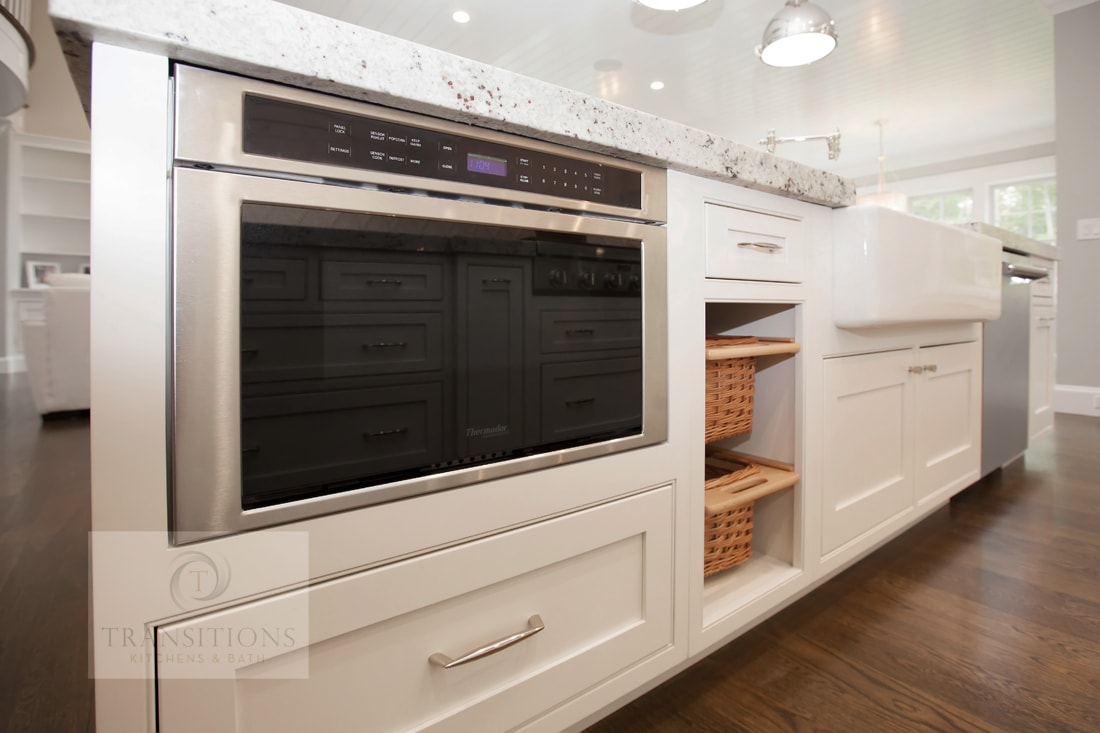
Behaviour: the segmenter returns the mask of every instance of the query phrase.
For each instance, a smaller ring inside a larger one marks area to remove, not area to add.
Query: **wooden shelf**
[[[762,339],[757,343],[751,344],[710,347],[706,349],[706,360],[712,360],[797,353],[800,349],[800,345],[792,340],[782,339]]]

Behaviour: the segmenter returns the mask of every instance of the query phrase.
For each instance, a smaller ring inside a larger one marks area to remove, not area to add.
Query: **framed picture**
[[[82,274],[90,274],[91,270],[91,263],[82,263],[79,267],[79,272]]]
[[[61,272],[60,264],[53,262],[26,261],[25,264],[26,272],[27,286],[32,289],[38,289],[47,287],[46,279],[48,275]]]

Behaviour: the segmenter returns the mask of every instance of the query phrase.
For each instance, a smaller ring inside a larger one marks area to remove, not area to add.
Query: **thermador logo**
[[[508,425],[499,424],[493,427],[477,428],[466,427],[466,437],[479,437],[493,435],[503,433],[508,431]]]

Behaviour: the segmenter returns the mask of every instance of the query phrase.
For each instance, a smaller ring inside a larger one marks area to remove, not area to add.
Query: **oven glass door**
[[[665,438],[663,319],[653,317],[653,292],[663,301],[663,229],[638,224],[361,189],[183,169],[177,171],[174,232],[173,519],[178,542],[189,532],[230,532],[415,495],[656,442]]]

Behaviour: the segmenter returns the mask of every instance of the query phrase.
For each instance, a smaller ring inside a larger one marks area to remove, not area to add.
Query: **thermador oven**
[[[172,173],[171,520],[176,543],[246,530],[457,487],[657,443],[667,438],[665,173],[661,170],[487,130],[185,66],[175,67],[175,147]]]

